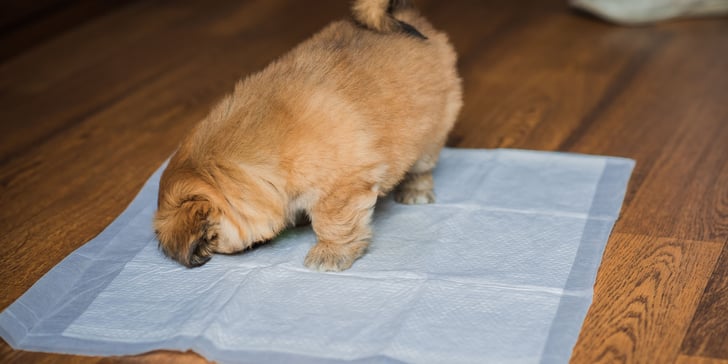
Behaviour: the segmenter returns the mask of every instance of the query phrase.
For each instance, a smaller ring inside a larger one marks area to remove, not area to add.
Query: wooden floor
[[[465,106],[451,138],[451,146],[471,148],[505,147],[576,152],[629,157],[637,161],[621,216],[608,243],[596,283],[594,300],[571,358],[574,363],[615,362],[644,363],[728,363],[728,19],[688,20],[636,28],[616,27],[568,9],[565,0],[497,1],[421,1],[419,6],[435,25],[449,33],[460,55],[459,67],[465,84]],[[179,140],[240,77],[259,69],[332,20],[346,15],[346,1],[170,1],[116,2],[113,8],[90,12],[89,18],[73,17],[43,25],[4,27],[0,72],[0,220],[3,253],[0,257],[0,309],[4,309],[58,262],[104,229],[129,203],[152,172],[170,155]],[[202,362],[196,354],[154,353],[131,358],[91,358],[13,351],[5,342],[0,343],[0,362]]]

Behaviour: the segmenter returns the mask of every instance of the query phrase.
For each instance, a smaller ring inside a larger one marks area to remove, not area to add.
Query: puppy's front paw
[[[422,190],[406,188],[394,190],[394,197],[395,201],[405,204],[427,204],[435,202],[435,198],[434,194],[432,190]]]
[[[318,242],[308,253],[303,264],[309,269],[319,271],[342,271],[350,268],[354,261],[362,255],[367,247],[368,243],[364,241],[359,241],[346,244],[341,244]]]

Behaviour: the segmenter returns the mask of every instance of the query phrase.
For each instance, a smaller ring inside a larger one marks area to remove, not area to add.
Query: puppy
[[[394,200],[407,204],[430,203],[434,201],[432,172],[441,149],[462,105],[461,82],[456,70],[456,55],[446,35],[436,30],[404,0],[355,0],[352,7],[353,21],[334,22],[261,71],[242,80],[183,141],[171,159],[161,178],[154,225],[161,250],[168,256],[188,267],[203,265],[215,253],[236,253],[272,239],[302,214],[308,215],[318,240],[305,257],[304,266],[318,271],[339,271],[347,269],[364,253],[371,235],[370,222],[376,198],[394,190]]]

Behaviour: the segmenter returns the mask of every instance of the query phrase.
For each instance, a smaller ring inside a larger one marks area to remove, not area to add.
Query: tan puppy
[[[314,270],[337,271],[349,268],[364,252],[371,236],[370,220],[376,199],[394,189],[396,201],[408,204],[434,202],[432,170],[461,106],[461,83],[456,70],[456,55],[445,34],[437,31],[403,0],[356,0],[353,5],[354,21],[336,21],[264,69],[238,83],[232,94],[224,98],[181,144],[162,175],[154,224],[161,249],[168,256],[189,267],[202,265],[215,253],[235,253],[271,239],[304,213],[309,216],[318,241],[305,258],[305,265]]]

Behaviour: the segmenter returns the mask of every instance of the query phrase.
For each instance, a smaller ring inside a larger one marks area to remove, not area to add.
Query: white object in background
[[[618,24],[635,25],[655,22],[680,17],[692,17],[728,14],[728,0],[570,0],[572,6],[585,10],[605,19]]]

